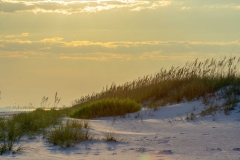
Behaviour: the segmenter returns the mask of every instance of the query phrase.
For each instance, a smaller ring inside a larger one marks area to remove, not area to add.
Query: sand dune
[[[114,117],[108,117],[89,120],[90,128],[90,133],[98,137],[98,140],[91,140],[82,142],[71,148],[60,148],[56,146],[49,145],[43,137],[38,137],[31,139],[26,138],[17,143],[16,146],[22,144],[25,146],[32,148],[20,154],[11,155],[6,153],[0,158],[7,159],[18,159],[22,160],[31,159],[72,159],[120,160],[124,159],[129,160],[176,160],[174,159],[185,160],[202,159],[223,160],[230,159],[235,160],[240,159],[240,142],[239,138],[240,128],[240,119],[239,106],[228,116],[222,112],[218,112],[215,116],[198,117],[193,120],[185,120],[187,113],[200,113],[204,106],[201,100],[197,100],[189,103],[187,102],[167,106],[163,108],[159,108],[155,111],[152,109],[148,109],[143,106],[143,109],[137,113],[129,114],[124,117],[117,117],[114,121]],[[107,142],[100,139],[107,131],[116,134],[120,140],[119,142]],[[63,118],[63,122],[69,120],[74,120],[69,118]],[[217,101],[214,103],[222,103],[222,101]]]

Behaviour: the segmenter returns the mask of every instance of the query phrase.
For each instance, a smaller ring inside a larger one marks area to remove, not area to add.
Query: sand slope
[[[28,150],[20,154],[13,155],[7,153],[0,157],[0,159],[18,159],[22,160],[31,159],[58,159],[79,160],[83,159],[110,160],[172,160],[191,160],[195,159],[218,160],[236,160],[240,159],[240,109],[239,105],[230,115],[226,116],[223,112],[218,112],[215,116],[199,117],[192,121],[185,120],[187,113],[200,113],[204,106],[201,100],[197,100],[189,103],[187,102],[167,106],[156,111],[152,109],[146,109],[143,105],[143,109],[140,112],[127,115],[124,117],[117,117],[114,121],[114,117],[108,117],[91,120],[89,120],[90,126],[90,133],[101,139],[105,132],[114,132],[121,140],[121,142],[108,142],[101,140],[97,140],[85,141],[76,145],[75,147],[63,149],[57,146],[53,146],[47,143],[45,138],[37,137],[34,139],[23,139],[14,146],[22,144],[35,150]],[[69,118],[63,118],[63,121],[69,120]],[[222,101],[217,101],[214,103],[222,103]]]

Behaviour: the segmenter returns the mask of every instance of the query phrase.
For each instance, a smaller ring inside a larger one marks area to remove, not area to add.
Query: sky
[[[31,102],[33,106],[39,107],[43,96],[49,97],[49,101],[53,104],[56,91],[61,99],[59,106],[64,105],[69,106],[72,101],[84,95],[100,92],[104,86],[109,85],[113,82],[119,84],[136,79],[148,74],[154,74],[162,68],[168,68],[172,66],[182,66],[188,61],[192,61],[197,58],[201,59],[214,58],[220,59],[226,56],[238,56],[240,52],[240,0],[116,0],[0,0],[0,88],[1,94],[0,107],[9,106],[28,106]]]

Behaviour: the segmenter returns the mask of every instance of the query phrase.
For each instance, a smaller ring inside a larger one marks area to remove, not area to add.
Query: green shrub
[[[84,129],[85,123],[86,122],[81,122],[79,123],[74,121],[74,122],[67,121],[66,124],[62,124],[59,126],[50,131],[47,139],[48,142],[54,145],[58,145],[63,148],[68,147],[74,146],[74,144],[82,141],[85,140],[91,139],[91,137],[88,130]]]
[[[139,104],[132,100],[128,99],[109,98],[107,99],[105,99],[93,102],[80,107],[80,109],[76,110],[73,114],[69,115],[74,118],[87,119],[100,117],[113,116],[120,116],[125,115],[125,114],[139,111],[141,108],[140,104]]]

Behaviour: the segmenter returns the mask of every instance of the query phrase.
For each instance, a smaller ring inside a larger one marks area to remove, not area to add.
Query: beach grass
[[[111,98],[107,98],[109,99],[104,99],[86,104],[84,106],[80,106],[80,108],[71,114],[70,117],[74,118],[87,119],[102,117],[113,116],[122,116],[126,114],[136,112],[140,110],[141,109],[141,105],[130,99],[125,99]]]
[[[226,87],[230,86],[233,88],[226,93],[226,100],[227,98],[230,104],[234,103],[235,100],[231,97],[231,93],[238,94],[237,88],[240,84],[239,67],[240,58],[232,57],[228,59],[226,57],[221,60],[211,59],[207,59],[201,61],[197,59],[195,61],[186,63],[183,67],[175,67],[173,66],[169,69],[162,68],[159,72],[151,75],[147,75],[126,83],[119,85],[112,83],[112,85],[104,87],[102,91],[98,93],[93,93],[82,97],[73,101],[73,109],[78,107],[83,106],[87,103],[93,102],[109,98],[116,98],[123,99],[128,98],[137,102],[138,103],[142,103],[148,101],[149,107],[161,106],[165,106],[167,104],[171,104],[178,103],[182,101],[191,101],[191,100],[206,96]]]
[[[12,151],[13,145],[16,141],[20,140],[25,135],[31,138],[33,138],[37,135],[43,135],[48,127],[50,127],[58,124],[61,122],[59,118],[62,117],[63,113],[62,111],[51,110],[49,111],[45,111],[42,109],[37,109],[37,110],[27,113],[21,113],[12,115],[12,117],[8,118],[6,118],[0,117],[0,146],[1,154],[2,154],[7,151]]]
[[[120,138],[119,135],[113,132],[105,132],[103,137],[102,140],[107,141],[111,141],[116,142],[124,140],[122,139],[124,138]]]
[[[204,103],[206,101],[208,96],[220,91],[225,101],[222,106],[212,105],[201,112],[199,116],[213,115],[219,110],[224,112],[225,114],[229,114],[240,100],[238,98],[240,94],[240,83],[239,66],[240,58],[232,57],[228,59],[226,58],[221,60],[209,59],[201,61],[197,60],[187,63],[182,67],[172,67],[169,69],[161,69],[158,73],[151,75],[147,75],[121,85],[116,85],[114,82],[110,87],[106,86],[101,92],[90,95],[83,96],[72,103],[72,107],[64,109],[58,110],[53,109],[46,111],[40,108],[28,113],[23,113],[15,114],[8,118],[0,117],[0,154],[13,150],[13,144],[24,136],[33,138],[37,135],[42,135],[47,138],[47,142],[64,147],[69,147],[84,140],[91,139],[91,135],[88,129],[89,125],[87,121],[80,123],[74,122],[63,124],[61,118],[65,116],[74,118],[87,119],[111,116],[123,116],[129,113],[138,112],[141,108],[141,104],[147,104],[149,108],[155,108],[169,104],[179,103],[183,101],[190,101],[202,98]],[[113,140],[115,134],[105,134],[106,139]],[[196,118],[195,114],[191,113],[185,118],[192,120]],[[55,99],[55,107],[60,100],[56,92]],[[44,97],[42,105],[46,107],[47,98]]]
[[[70,147],[74,146],[75,144],[85,140],[89,140],[92,137],[87,129],[83,127],[87,127],[86,126],[85,122],[67,121],[66,124],[62,124],[56,127],[49,131],[47,138],[47,141],[52,144],[55,145],[57,145],[63,148]]]

